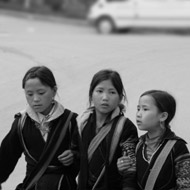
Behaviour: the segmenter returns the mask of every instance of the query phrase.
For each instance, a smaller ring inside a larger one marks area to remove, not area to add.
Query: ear
[[[55,94],[57,91],[57,86],[55,86],[54,88]]]
[[[54,97],[56,95],[57,91],[57,87],[56,85],[53,89],[54,93]]]
[[[123,95],[120,95],[119,99],[120,97],[120,103],[121,103],[124,97]]]
[[[160,121],[164,122],[168,117],[168,113],[166,112],[162,112],[161,114]]]

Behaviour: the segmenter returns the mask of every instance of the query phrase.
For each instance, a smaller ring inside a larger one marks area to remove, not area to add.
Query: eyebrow
[[[137,107],[151,107],[148,105],[144,104],[140,106],[138,103]]]
[[[42,88],[40,89],[35,90],[35,91],[39,92],[37,91],[45,91],[47,90]],[[25,90],[27,92],[34,92],[34,90]]]

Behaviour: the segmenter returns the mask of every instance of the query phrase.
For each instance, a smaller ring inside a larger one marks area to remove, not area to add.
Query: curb
[[[40,20],[51,22],[61,23],[65,24],[69,24],[81,26],[85,26],[87,25],[87,21],[84,19],[78,18],[71,18],[66,16],[58,15],[53,15],[49,13],[39,14],[41,13],[34,13],[21,11],[11,10],[4,9],[0,8],[0,15],[12,16],[26,19],[29,18],[29,19]]]

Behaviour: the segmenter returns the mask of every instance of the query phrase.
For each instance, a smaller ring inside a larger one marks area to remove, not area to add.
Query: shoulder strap
[[[90,143],[89,147],[88,148],[88,161],[90,162],[91,159],[94,152],[102,141],[106,136],[109,132],[111,128],[112,124],[112,122],[110,123],[106,126],[101,129],[98,134],[94,137]]]
[[[126,120],[127,119],[123,116],[122,115],[119,119],[119,121],[117,123],[116,128],[113,135],[111,144],[110,149],[109,162],[110,164],[112,160],[117,146],[119,141],[120,136],[125,122]],[[105,171],[105,166],[104,166],[100,174],[93,187],[92,190],[94,190],[97,185],[102,177]]]
[[[136,146],[135,150],[135,154],[137,154],[137,152],[142,144],[143,144],[143,141],[141,140],[140,139]]]
[[[110,151],[109,162],[111,162],[114,154],[115,152],[115,150],[118,144],[119,140],[124,124],[126,120],[127,119],[123,116],[121,116],[118,122],[115,130],[113,136],[111,144]]]
[[[29,158],[34,162],[37,163],[36,159],[33,157],[32,156],[29,152],[25,144],[24,139],[22,134],[22,130],[24,126],[25,122],[27,116],[26,113],[22,112],[19,113],[21,114],[18,122],[18,132],[19,138],[25,153],[28,157]]]
[[[49,164],[54,156],[62,141],[63,140],[69,125],[71,119],[73,114],[71,111],[67,110],[65,110],[65,116],[67,119],[64,125],[64,128],[62,125],[63,120],[61,118],[57,126],[57,128],[53,134],[44,152],[43,152],[39,161],[34,169],[23,185],[23,187],[25,190],[29,190],[39,179],[43,174],[47,168]],[[61,127],[61,132],[60,130]]]
[[[154,165],[149,175],[144,189],[147,190],[153,190],[156,180],[163,165],[165,161],[171,150],[176,142],[176,140],[168,140],[168,141],[160,153],[157,159],[156,160]]]

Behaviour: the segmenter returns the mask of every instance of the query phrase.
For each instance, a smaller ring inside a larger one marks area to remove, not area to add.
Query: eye
[[[42,95],[46,93],[46,91],[39,91],[38,94],[41,95]]]
[[[29,96],[33,96],[33,93],[31,92],[26,92],[26,95]]]
[[[97,89],[96,92],[98,93],[102,93],[104,91],[100,89]]]
[[[46,93],[45,92],[41,92],[38,94],[42,95]]]
[[[116,94],[116,92],[114,91],[109,92],[112,94]]]

